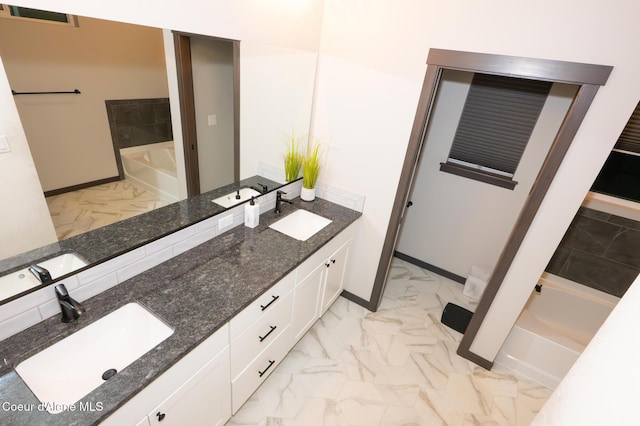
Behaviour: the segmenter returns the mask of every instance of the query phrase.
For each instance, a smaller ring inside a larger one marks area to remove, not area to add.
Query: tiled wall
[[[107,115],[113,141],[117,149],[173,140],[169,99],[164,98],[148,99],[106,100]]]
[[[549,272],[616,296],[621,297],[640,272],[640,222],[586,208],[581,208],[571,224],[546,269]]]

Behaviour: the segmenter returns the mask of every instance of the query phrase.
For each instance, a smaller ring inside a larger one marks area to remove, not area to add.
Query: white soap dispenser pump
[[[252,196],[249,204],[245,204],[245,212],[244,216],[245,220],[245,226],[251,228],[255,228],[259,223],[259,205],[255,201],[253,196]]]

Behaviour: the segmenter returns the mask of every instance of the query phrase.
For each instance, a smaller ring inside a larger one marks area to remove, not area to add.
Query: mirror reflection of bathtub
[[[120,149],[125,176],[126,179],[147,190],[156,193],[164,200],[171,202],[178,201],[178,185],[177,170],[174,145],[173,141],[162,142]]]

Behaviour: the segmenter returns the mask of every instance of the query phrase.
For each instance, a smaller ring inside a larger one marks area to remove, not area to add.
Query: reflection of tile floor
[[[462,285],[395,258],[379,312],[371,313],[341,297],[300,341],[252,397],[230,421],[229,425],[475,425],[528,425],[552,391],[536,384],[518,379],[497,366],[490,372],[456,355],[456,350],[462,335],[441,324],[440,317],[444,306],[450,301],[469,308],[469,299],[462,295]]]
[[[49,197],[46,199],[58,238],[60,240],[92,230],[154,209],[169,204],[151,192],[141,188],[126,180],[122,180]]]

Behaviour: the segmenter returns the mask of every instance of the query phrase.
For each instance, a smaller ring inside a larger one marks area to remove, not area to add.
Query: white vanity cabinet
[[[228,380],[229,358],[228,349],[225,349],[206,364],[192,377],[149,413],[147,417],[151,425],[218,425],[222,425],[230,418],[228,386],[224,379]]]
[[[133,419],[139,420],[139,425],[223,425],[231,416],[230,370],[229,347],[229,327],[227,323],[217,331],[105,420],[102,424],[116,426],[133,423]]]
[[[291,332],[290,328],[295,271],[289,274],[231,320],[230,324],[231,334],[231,376],[232,410],[234,414],[270,374],[286,355],[291,347]]]
[[[349,250],[354,232],[353,224],[338,235],[299,266],[296,271],[297,277],[294,293],[294,299],[292,321],[293,346],[324,313],[342,292],[344,285],[344,275],[347,264]]]
[[[297,283],[294,292],[294,303],[292,315],[292,346],[298,341],[315,322],[319,317],[319,302],[322,289],[322,285],[325,275],[325,268],[324,264],[320,264]]]
[[[323,295],[321,301],[321,306],[319,316],[322,316],[341,293],[344,287],[344,276],[348,260],[350,245],[351,247],[351,239],[350,239],[339,248],[326,260],[324,264],[326,272],[326,276],[323,288]]]
[[[352,239],[355,232],[355,224],[352,224],[239,313],[220,329],[104,421],[105,425],[135,424],[132,420],[140,420],[139,425],[205,424],[210,425],[222,425],[238,410],[284,358],[290,350],[341,293]]]

